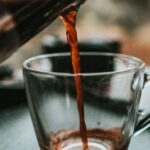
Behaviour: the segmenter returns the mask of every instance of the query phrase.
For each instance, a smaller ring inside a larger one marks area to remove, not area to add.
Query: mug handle
[[[150,128],[150,111],[144,110],[139,110],[139,119],[135,128],[134,135],[135,136],[139,135],[140,134],[149,128]],[[144,75],[144,87],[149,81],[150,83],[150,72],[146,73]]]

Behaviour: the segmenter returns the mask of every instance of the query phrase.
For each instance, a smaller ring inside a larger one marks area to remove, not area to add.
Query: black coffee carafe
[[[81,5],[80,4],[84,2],[84,0],[0,0],[0,62],[4,61],[7,57],[8,57],[19,47],[38,33],[43,29],[49,24],[58,16],[64,11],[72,7],[77,8]]]

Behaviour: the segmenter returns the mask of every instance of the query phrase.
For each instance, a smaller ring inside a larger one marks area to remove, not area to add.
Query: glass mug
[[[150,113],[140,113],[139,106],[140,98],[143,87],[148,80],[149,76],[148,74],[144,73],[145,65],[140,59],[126,55],[118,54],[94,52],[81,52],[81,74],[74,74],[72,70],[71,58],[71,54],[69,53],[50,54],[46,55],[36,56],[25,61],[23,65],[23,70],[26,90],[28,98],[28,102],[33,123],[41,150],[73,150],[77,149],[78,150],[82,149],[82,145],[79,128],[79,120],[76,97],[76,89],[74,79],[75,76],[80,76],[82,83],[82,89],[84,101],[84,107],[85,119],[87,130],[88,144],[90,150],[127,150],[132,136],[141,132],[150,126]],[[142,119],[140,119],[141,114],[144,114]]]

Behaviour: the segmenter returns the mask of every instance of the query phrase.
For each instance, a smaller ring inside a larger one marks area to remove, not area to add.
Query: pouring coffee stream
[[[73,69],[74,74],[79,74],[81,73],[80,58],[79,50],[78,45],[78,41],[76,27],[76,19],[77,11],[73,9],[72,9],[68,11],[64,13],[63,13],[61,17],[65,26],[66,30],[67,39],[71,49],[71,58]],[[80,123],[79,122],[80,128],[80,135],[82,140],[83,146],[83,150],[89,150],[88,144],[87,133],[85,120],[84,109],[84,101],[82,85],[82,79],[80,75],[78,75],[74,77],[76,90],[77,104]]]

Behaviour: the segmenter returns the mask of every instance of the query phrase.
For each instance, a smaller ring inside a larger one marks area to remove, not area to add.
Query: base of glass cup
[[[119,128],[109,129],[111,130],[105,130],[99,129],[95,128],[97,129],[88,129],[87,131],[87,135],[91,134],[89,135],[91,136],[86,138],[88,138],[88,146],[89,150],[128,150],[128,145],[129,147],[130,140],[125,141],[127,142],[122,143],[121,141],[122,138],[121,133]],[[45,145],[39,141],[39,145],[41,150],[83,150],[83,144],[80,135],[80,131],[78,130],[60,130],[60,131],[53,133],[55,132],[50,132],[49,135],[50,144]]]
[[[107,146],[106,148],[106,145],[101,144],[92,142],[88,142],[88,144],[89,150],[109,150],[111,149]],[[83,150],[83,146],[82,142],[77,142],[79,143],[73,143],[63,148],[62,150]]]
[[[88,143],[89,150],[126,150],[128,149],[124,149],[120,144],[121,135],[119,134],[121,133],[119,128],[115,128],[110,130],[106,130],[100,129],[94,128],[96,129],[87,129],[87,133]],[[80,135],[80,131],[78,130],[61,130],[57,132],[56,133],[52,132],[49,134],[50,140],[50,148],[47,150],[83,150],[83,144]]]

